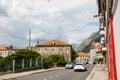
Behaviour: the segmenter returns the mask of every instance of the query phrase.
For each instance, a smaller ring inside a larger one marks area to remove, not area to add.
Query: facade
[[[12,54],[14,52],[12,51],[6,47],[4,46],[0,46],[0,56],[5,57]]]
[[[39,42],[34,49],[38,52],[45,57],[52,54],[61,55],[63,55],[65,58],[65,60],[71,61],[71,54],[72,46],[69,44],[64,42],[57,39],[53,39],[55,40],[52,40],[45,42],[39,44]]]
[[[90,59],[89,63],[93,64],[93,62],[96,57],[96,49],[91,49],[90,52]]]
[[[78,57],[76,58],[76,62],[82,61],[87,62],[88,62],[90,58],[90,54],[89,53],[79,52],[77,53]]]
[[[94,42],[93,41],[92,46],[95,48],[90,50],[91,58],[91,62],[96,61],[98,63],[106,63],[105,57],[106,57],[102,50],[100,49],[104,47],[103,46],[100,42]],[[93,56],[93,55],[94,55],[95,56]],[[93,61],[92,59],[93,58]]]
[[[120,55],[120,48],[119,50],[120,46],[120,21],[119,22],[120,16],[120,1],[118,0],[97,0],[98,11],[98,15],[100,24],[100,30],[99,28],[100,32],[101,40],[102,47],[102,51],[105,56],[106,53],[106,61],[108,68],[108,80],[120,80],[120,63],[119,65],[120,57],[119,59]]]

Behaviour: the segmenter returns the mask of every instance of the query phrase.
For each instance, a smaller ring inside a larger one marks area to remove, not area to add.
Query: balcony
[[[100,32],[102,30],[104,30],[104,28],[105,27],[101,26],[99,28]]]
[[[105,44],[105,38],[103,37],[101,37],[101,41],[100,42],[101,44]]]
[[[103,46],[102,51],[106,51],[106,47],[104,47]]]
[[[100,32],[100,36],[103,37],[107,34],[106,33],[105,30],[101,30]]]

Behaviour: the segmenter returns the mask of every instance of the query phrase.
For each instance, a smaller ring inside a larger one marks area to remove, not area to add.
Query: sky
[[[97,19],[93,18],[93,16],[97,14],[97,7],[96,0],[0,0],[0,45],[8,46],[12,45],[16,47],[27,47],[29,43],[29,32],[31,28],[31,45],[34,46],[36,45],[37,41],[38,38],[40,42],[42,42],[50,40],[57,39],[67,42],[71,44],[79,44],[91,34],[91,33],[96,32],[98,31],[99,23]]]

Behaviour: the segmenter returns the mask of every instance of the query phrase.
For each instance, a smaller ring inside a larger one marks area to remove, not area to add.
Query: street
[[[8,79],[4,79],[7,80],[85,80],[93,68],[95,66],[88,64],[87,67],[88,65],[88,70],[86,71],[82,71],[76,72],[75,73],[73,69],[66,69],[51,71],[49,71],[41,73],[37,73],[29,75],[19,77]]]

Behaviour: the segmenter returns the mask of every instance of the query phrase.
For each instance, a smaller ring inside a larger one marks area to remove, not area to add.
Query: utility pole
[[[31,49],[31,29],[30,27],[29,34],[29,49]]]

